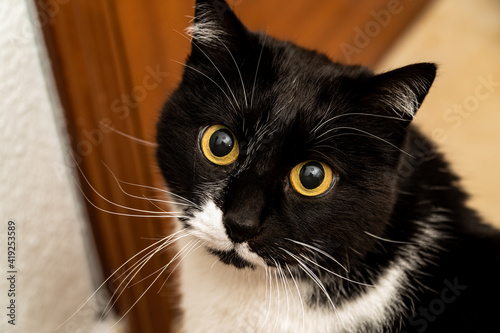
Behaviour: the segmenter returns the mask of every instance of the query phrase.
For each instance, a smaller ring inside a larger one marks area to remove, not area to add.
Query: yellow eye
[[[233,163],[237,158],[239,154],[239,148],[238,143],[233,133],[226,127],[222,125],[213,125],[206,128],[203,133],[201,139],[201,149],[206,158],[213,163],[219,165],[227,165]]]
[[[335,179],[335,175],[330,167],[324,163],[317,161],[306,161],[299,164],[293,168],[290,174],[290,179],[292,187],[299,193],[305,196],[317,196],[326,192],[332,185]]]

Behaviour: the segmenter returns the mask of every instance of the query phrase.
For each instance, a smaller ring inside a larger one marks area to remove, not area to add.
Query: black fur
[[[320,265],[353,280],[370,285],[399,258],[418,261],[418,269],[407,274],[409,285],[401,294],[401,310],[381,328],[363,328],[368,332],[496,332],[498,307],[494,302],[500,298],[500,237],[498,231],[482,223],[477,214],[466,207],[467,195],[460,189],[457,178],[431,142],[410,123],[435,78],[436,66],[428,63],[416,64],[378,75],[363,67],[342,65],[331,61],[324,55],[246,29],[222,0],[197,1],[195,24],[210,22],[220,33],[217,38],[203,39],[194,31],[192,51],[181,83],[163,108],[157,131],[157,159],[162,172],[173,192],[201,205],[209,194],[226,216],[238,219],[250,218],[258,222],[258,233],[247,240],[249,247],[271,266],[288,264],[299,278],[310,280],[298,267],[296,261],[282,249],[295,254],[312,255],[307,249],[288,240],[292,239],[319,247],[350,268],[348,273],[325,256],[314,257]],[[305,197],[294,191],[289,182],[289,173],[294,166],[305,160],[320,160],[336,171],[337,181],[331,190],[319,197]],[[210,124],[223,124],[232,130],[240,145],[240,154],[236,163],[226,166],[214,165],[203,156],[199,146],[200,132]],[[371,288],[341,279],[312,266],[335,302],[340,304]],[[210,250],[224,262],[243,269],[252,269],[253,265],[246,262],[235,253]],[[428,246],[414,244],[426,226],[439,236]],[[325,295],[318,289],[309,301],[310,306],[329,306]],[[202,186],[213,183],[222,184],[223,189],[215,193],[202,192]],[[406,251],[412,243],[417,256],[407,257]],[[191,214],[198,208],[192,207],[186,213]],[[189,218],[183,223],[189,229]]]

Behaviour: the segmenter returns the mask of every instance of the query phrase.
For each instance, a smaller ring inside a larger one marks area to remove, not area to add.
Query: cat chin
[[[237,268],[242,269],[249,268],[254,270],[255,266],[240,256],[235,249],[234,249],[230,251],[222,251],[216,250],[209,248],[207,248],[210,253],[217,256],[221,262],[225,263],[223,264],[231,265]]]

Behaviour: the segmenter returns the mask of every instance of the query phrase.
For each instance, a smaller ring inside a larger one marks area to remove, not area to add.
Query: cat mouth
[[[227,265],[231,265],[237,268],[242,269],[246,268],[255,269],[255,265],[246,260],[239,255],[236,249],[233,249],[228,251],[216,250],[207,246],[207,250],[212,254],[218,257],[220,261]]]
[[[251,249],[248,243],[235,243],[228,249],[218,249],[214,247],[209,243],[205,243],[205,247],[209,253],[218,257],[220,261],[228,265],[231,265],[241,269],[245,268],[249,268],[254,269],[258,266],[267,267],[264,259]]]

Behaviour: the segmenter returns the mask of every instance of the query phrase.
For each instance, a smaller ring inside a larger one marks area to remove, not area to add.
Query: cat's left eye
[[[239,149],[238,142],[232,132],[226,127],[222,125],[213,125],[206,128],[202,134],[200,143],[202,152],[207,159],[217,165],[228,165],[236,161],[239,154]]]
[[[293,168],[290,174],[290,181],[293,188],[299,193],[305,196],[317,196],[323,194],[332,186],[335,181],[335,175],[331,168],[326,164],[322,162],[312,160],[310,161],[306,161],[299,164]]]

